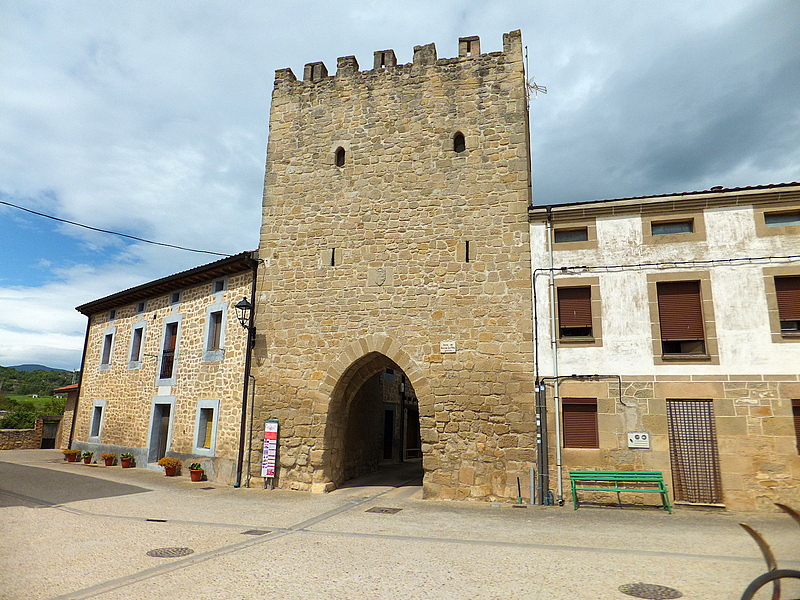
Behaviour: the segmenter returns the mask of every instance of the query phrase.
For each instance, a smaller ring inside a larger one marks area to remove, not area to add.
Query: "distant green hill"
[[[46,368],[31,370],[22,370],[18,367],[0,367],[0,395],[4,392],[11,395],[27,395],[52,396],[55,389],[72,383],[73,373],[69,371],[50,369]]]
[[[36,364],[25,364],[21,365],[4,367],[24,372],[40,370],[45,371],[52,371],[71,372],[66,370],[62,369],[53,368],[42,365]]]

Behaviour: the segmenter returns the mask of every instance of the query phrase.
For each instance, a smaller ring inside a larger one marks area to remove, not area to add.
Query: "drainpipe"
[[[78,410],[78,405],[82,388],[82,381],[85,365],[89,338],[91,323],[91,315],[87,315],[87,323],[81,363],[80,370],[77,380],[78,386],[76,394],[75,401],[68,439],[67,448],[71,448],[73,440]]]
[[[555,435],[556,472],[557,484],[557,500],[559,505],[564,505],[563,488],[563,467],[562,463],[561,402],[559,391],[558,362],[558,336],[556,306],[556,296],[554,278],[553,236],[552,217],[552,208],[547,207],[547,237],[549,261],[549,289],[551,336],[551,350],[553,365],[554,391]]]
[[[241,485],[244,457],[245,439],[247,428],[248,393],[250,378],[252,352],[255,342],[255,335],[254,318],[256,310],[256,282],[258,263],[257,259],[249,258],[248,263],[252,270],[251,296],[250,301],[252,308],[250,312],[247,329],[246,349],[242,398],[240,427],[239,446],[237,461],[237,472],[234,487],[238,489]]]

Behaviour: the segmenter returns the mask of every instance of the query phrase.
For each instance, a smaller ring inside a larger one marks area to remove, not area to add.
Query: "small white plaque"
[[[650,449],[650,438],[648,432],[628,432],[628,448],[643,448]]]
[[[447,354],[456,353],[456,341],[451,340],[448,340],[440,342],[440,354]]]

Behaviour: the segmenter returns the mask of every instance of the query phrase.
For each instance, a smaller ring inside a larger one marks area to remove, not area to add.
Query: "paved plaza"
[[[571,507],[530,507],[422,500],[419,485],[402,485],[402,472],[392,480],[370,480],[323,495],[259,488],[228,488],[209,482],[191,483],[187,477],[166,478],[162,471],[65,463],[58,450],[25,450],[0,453],[0,600],[260,599],[452,599],[621,600],[633,598],[619,591],[620,585],[643,583],[675,588],[687,599],[738,599],[749,582],[767,569],[756,545],[737,523],[743,520],[762,532],[772,547],[782,568],[800,568],[800,530],[782,513],[764,515],[677,508],[673,516],[653,508]],[[800,588],[786,585],[783,598],[800,598]],[[169,556],[152,556],[154,550]]]

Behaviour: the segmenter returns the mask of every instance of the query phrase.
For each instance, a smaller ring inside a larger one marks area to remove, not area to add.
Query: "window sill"
[[[111,369],[111,365],[110,363],[108,364],[100,364],[98,370],[101,371],[107,371]]]
[[[577,336],[573,337],[561,337],[558,341],[559,343],[578,344],[594,343],[598,341],[597,339],[591,336],[582,337]]]
[[[696,361],[709,361],[713,358],[707,354],[690,354],[663,354],[660,356],[661,360],[666,361],[673,362]]]

